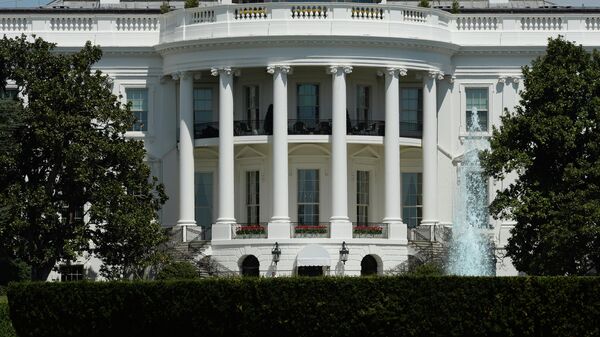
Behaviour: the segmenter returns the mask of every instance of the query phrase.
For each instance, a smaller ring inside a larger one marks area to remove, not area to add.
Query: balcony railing
[[[194,123],[194,139],[207,138],[214,138],[219,136],[219,122],[204,122],[200,123]]]
[[[266,120],[238,120],[234,122],[234,135],[237,136],[267,135],[272,135],[272,119],[270,122]]]
[[[239,223],[241,224],[236,224],[232,226],[232,239],[252,239],[267,238],[268,232],[268,223],[247,224],[249,223]]]
[[[353,238],[388,238],[388,224],[383,223],[357,222],[353,222],[352,225],[353,234]]]
[[[292,238],[330,238],[330,223],[326,223],[307,224],[301,223],[291,223],[291,234]]]
[[[288,119],[288,135],[331,135],[332,129],[332,123],[331,119],[326,120],[320,119]]]
[[[366,120],[364,121],[360,121],[350,122],[351,126],[348,131],[348,135],[356,135],[379,136],[385,136],[385,122],[378,120]]]

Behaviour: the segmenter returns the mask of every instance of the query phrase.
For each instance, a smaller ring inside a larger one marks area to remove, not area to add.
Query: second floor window
[[[488,131],[488,88],[468,88],[465,90],[466,98],[466,131]],[[478,127],[474,124],[473,111],[476,107],[477,113]]]
[[[418,88],[401,88],[400,92],[401,106],[401,112],[400,116],[401,126],[401,135],[403,129],[416,130],[422,122],[423,110],[422,100],[423,101],[422,89]]]
[[[319,119],[319,84],[299,84],[297,90],[298,88],[297,103],[297,119],[304,120],[308,123],[312,124],[316,123]]]
[[[135,120],[130,131],[148,131],[148,93],[147,88],[130,88],[126,89],[127,102],[131,102],[131,110],[135,117]]]
[[[3,89],[5,90],[0,90],[0,100],[4,100],[17,101],[18,99],[18,90],[16,89]]]
[[[193,92],[194,108],[194,123],[207,123],[213,121],[213,92],[212,88],[195,88]]]
[[[260,116],[259,95],[259,87],[255,85],[254,85],[244,87],[245,95],[245,104],[246,112],[245,119],[248,121],[257,122]]]
[[[370,95],[371,91],[369,86],[361,85],[357,85],[357,102],[356,106],[357,112],[357,122],[368,122],[370,119]]]

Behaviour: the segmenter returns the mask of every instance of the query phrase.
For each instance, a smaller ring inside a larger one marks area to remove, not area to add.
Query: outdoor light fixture
[[[341,261],[345,264],[348,259],[349,251],[346,245],[345,240],[342,244],[342,249],[338,252],[340,253],[340,257]]]
[[[276,265],[279,262],[281,253],[281,249],[279,247],[278,242],[275,242],[274,248],[272,249],[273,261]]]

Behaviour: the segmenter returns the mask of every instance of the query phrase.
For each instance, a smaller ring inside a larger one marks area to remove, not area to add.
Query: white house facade
[[[231,272],[268,276],[329,274],[338,275],[384,274],[419,254],[420,242],[437,242],[452,227],[454,194],[472,107],[476,107],[482,127],[481,136],[489,136],[493,125],[498,125],[504,109],[513,110],[523,89],[521,67],[544,52],[548,37],[562,36],[592,49],[600,45],[600,10],[564,8],[514,8],[508,7],[466,8],[456,15],[442,9],[421,8],[405,2],[369,3],[335,2],[301,3],[287,2],[259,3],[201,2],[199,8],[177,9],[163,15],[155,8],[127,8],[101,0],[98,7],[0,10],[0,32],[9,37],[31,33],[56,43],[61,51],[78,49],[88,40],[101,46],[105,55],[97,67],[113,78],[114,92],[131,102],[138,121],[127,135],[144,140],[153,174],[164,184],[169,199],[161,212],[161,220],[181,242],[208,241],[209,247],[204,253]],[[513,223],[490,219],[490,236],[501,253]],[[508,259],[498,258],[496,275],[517,274]],[[507,182],[489,182],[489,200],[493,199],[495,190]]]

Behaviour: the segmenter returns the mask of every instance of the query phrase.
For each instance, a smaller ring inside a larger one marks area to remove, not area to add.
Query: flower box
[[[247,226],[241,226],[236,229],[236,235],[260,235],[265,234],[265,228],[264,226],[256,225],[249,225]]]
[[[354,234],[379,235],[383,234],[383,228],[382,226],[378,226],[358,225],[360,226],[355,226],[353,229]]]
[[[326,234],[327,232],[327,227],[322,225],[299,225],[295,227],[295,233],[298,234]]]

